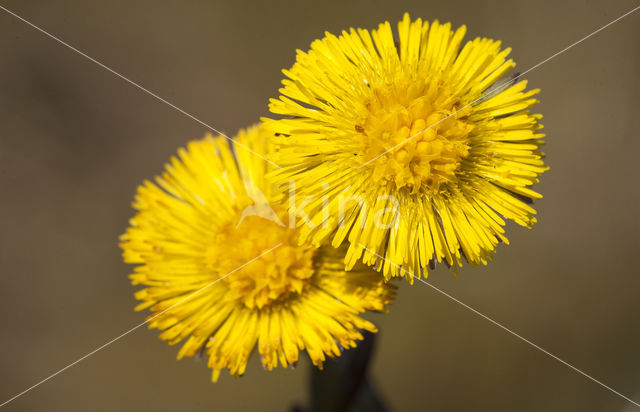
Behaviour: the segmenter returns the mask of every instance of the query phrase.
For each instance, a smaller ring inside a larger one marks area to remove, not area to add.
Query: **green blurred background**
[[[133,289],[126,278],[130,268],[121,263],[117,240],[132,213],[130,205],[137,183],[158,173],[178,147],[206,132],[203,126],[0,10],[0,269],[0,325],[0,403],[143,321],[143,314],[134,312]],[[429,282],[633,399],[640,402],[640,279],[638,275],[640,176],[638,125],[640,90],[640,10],[526,75],[531,86],[543,89],[537,110],[545,115],[549,170],[536,188],[546,196],[536,204],[540,220],[532,231],[509,225],[510,246],[500,246],[494,262],[485,268],[464,268],[457,279],[442,267],[429,276]],[[497,38],[510,47],[521,72],[640,4],[636,1],[351,1],[294,2],[140,1],[1,1],[3,5],[217,129],[231,133],[267,114],[267,99],[277,94],[282,68],[292,65],[296,48],[306,49],[314,38],[352,26],[370,28],[387,19],[395,23],[408,10],[413,16],[468,25],[467,39],[477,36]],[[395,411],[517,410],[522,411],[632,411],[631,404],[425,285],[402,285],[390,315],[373,315],[381,330],[371,374],[388,405]],[[293,403],[306,401],[309,362],[303,360],[297,369],[266,373],[253,357],[245,377],[236,380],[224,373],[220,382],[212,385],[205,363],[190,360],[175,361],[176,349],[157,339],[157,332],[139,329],[9,404],[6,410],[187,410],[192,411],[287,410]]]

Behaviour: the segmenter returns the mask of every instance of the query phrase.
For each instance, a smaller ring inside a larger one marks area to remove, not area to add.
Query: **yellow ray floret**
[[[263,120],[265,127],[277,134],[272,160],[281,167],[268,175],[273,182],[295,197],[299,203],[290,209],[306,218],[300,220],[301,241],[318,246],[330,240],[334,246],[350,243],[345,262],[348,269],[361,260],[383,272],[386,278],[410,273],[419,276],[438,261],[450,266],[461,265],[464,257],[471,265],[486,264],[499,241],[507,242],[503,227],[507,218],[529,228],[536,220],[528,201],[542,197],[530,188],[547,168],[543,162],[540,115],[528,112],[539,90],[526,90],[526,81],[502,81],[515,64],[499,41],[479,37],[462,45],[466,27],[453,31],[449,23],[413,21],[406,14],[394,34],[388,21],[372,31],[351,29],[338,36],[327,33],[323,39],[312,42],[309,52],[299,51],[293,68],[286,70],[280,97],[270,101],[270,110],[283,118]]]
[[[376,331],[376,327],[359,315],[366,310],[385,311],[395,292],[380,276],[363,265],[345,273],[342,260],[347,248],[299,246],[295,227],[290,228],[287,212],[277,204],[279,196],[264,180],[269,165],[260,155],[268,155],[270,134],[256,126],[240,133],[236,139],[242,145],[234,155],[225,139],[208,135],[202,140],[192,142],[167,164],[165,172],[152,183],[147,181],[139,188],[133,205],[138,211],[120,242],[125,262],[138,265],[130,277],[133,284],[146,286],[134,295],[141,302],[137,309],[150,308],[149,327],[162,330],[160,337],[172,344],[183,342],[177,358],[203,352],[208,354],[214,382],[225,367],[234,376],[242,375],[252,352],[257,349],[263,365],[270,370],[279,364],[286,367],[298,361],[300,351],[306,351],[314,365],[321,367],[326,357],[339,356],[343,348],[354,347],[362,337],[361,330]]]

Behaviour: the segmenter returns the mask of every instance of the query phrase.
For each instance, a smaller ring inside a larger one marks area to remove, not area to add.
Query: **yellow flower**
[[[368,310],[383,311],[395,293],[376,272],[364,266],[347,273],[342,262],[345,250],[298,245],[296,229],[291,229],[284,209],[276,205],[277,196],[265,182],[264,176],[269,166],[265,160],[242,148],[234,155],[223,138],[208,135],[203,140],[191,142],[173,158],[155,184],[147,181],[139,188],[133,205],[138,211],[120,242],[125,262],[139,265],[130,277],[133,284],[147,286],[134,295],[142,302],[136,310],[150,308],[149,327],[162,330],[160,337],[172,344],[185,341],[178,354],[178,358],[206,351],[215,382],[224,367],[235,377],[243,374],[252,351],[257,346],[263,365],[270,370],[280,364],[284,367],[297,363],[300,350],[306,350],[313,363],[321,368],[326,356],[339,356],[342,348],[354,347],[362,337],[360,330],[376,331],[376,327],[358,314]],[[269,133],[254,127],[239,133],[236,140],[258,154],[267,154]]]
[[[505,217],[529,228],[535,221],[535,210],[526,203],[542,196],[529,188],[547,168],[543,162],[540,116],[526,110],[537,102],[533,97],[539,90],[525,91],[526,81],[506,83],[491,94],[485,92],[516,65],[506,58],[511,49],[501,50],[501,42],[479,37],[460,47],[466,30],[464,26],[453,32],[449,23],[412,21],[407,14],[398,25],[397,44],[389,22],[385,22],[373,31],[350,29],[338,37],[331,34],[313,42],[308,52],[299,51],[294,66],[287,71],[279,99],[271,99],[270,112],[285,116],[279,119],[263,119],[266,128],[278,134],[272,159],[282,167],[272,173],[274,183],[295,194],[298,214],[309,219],[300,228],[301,240],[319,246],[330,239],[336,247],[346,239],[350,244],[345,260],[348,269],[360,259],[382,271],[386,278],[402,275],[401,267],[418,276],[439,261],[451,266],[462,265],[463,256],[471,265],[486,264],[499,241],[507,242],[504,232]]]

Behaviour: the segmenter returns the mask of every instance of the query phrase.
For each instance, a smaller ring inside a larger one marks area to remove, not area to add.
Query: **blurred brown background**
[[[206,128],[0,10],[0,292],[0,403],[143,321],[143,314],[133,312],[133,290],[126,277],[130,269],[121,262],[117,239],[132,213],[129,205],[137,183],[156,174],[180,145],[203,134]],[[502,246],[489,267],[462,270],[457,280],[443,267],[432,273],[428,281],[624,394],[640,402],[640,274],[638,269],[640,178],[638,123],[640,107],[640,10],[526,75],[531,86],[543,89],[538,111],[545,115],[549,170],[537,187],[546,197],[536,204],[541,222],[532,230],[509,226],[510,247]],[[267,99],[276,95],[282,68],[292,65],[296,48],[305,48],[326,29],[333,32],[352,26],[371,28],[387,18],[395,24],[406,10],[417,16],[468,25],[468,38],[479,35],[501,39],[511,47],[521,72],[640,4],[636,1],[396,1],[248,2],[188,1],[30,2],[1,0],[1,4],[214,127],[231,134],[267,113]],[[424,285],[403,285],[390,315],[374,316],[381,329],[372,375],[390,407],[398,411],[516,410],[521,411],[632,411],[633,405]],[[236,380],[224,373],[219,384],[210,384],[207,365],[191,360],[175,361],[177,349],[157,340],[157,332],[141,328],[9,404],[6,410],[187,410],[191,411],[286,410],[295,402],[306,401],[308,361],[293,370],[265,373],[254,358],[245,377]]]

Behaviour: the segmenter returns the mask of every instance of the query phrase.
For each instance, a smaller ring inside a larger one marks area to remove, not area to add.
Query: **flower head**
[[[404,273],[420,275],[437,262],[444,262],[450,266],[461,265],[463,256],[470,264],[486,264],[499,241],[507,241],[504,233],[505,217],[529,228],[535,221],[535,210],[526,203],[541,196],[529,188],[546,168],[539,150],[544,135],[538,132],[540,115],[530,113],[528,108],[538,102],[533,97],[539,90],[525,91],[527,81],[509,82],[496,89],[497,82],[516,65],[506,58],[511,49],[501,50],[501,42],[479,37],[461,46],[466,29],[462,27],[453,32],[449,23],[413,21],[406,15],[398,25],[397,42],[388,21],[372,31],[349,29],[337,37],[331,34],[313,42],[308,52],[299,51],[294,66],[286,71],[280,98],[271,100],[270,111],[286,117],[279,119],[264,119],[265,127],[277,133],[273,160],[282,167],[273,172],[274,183],[282,186],[295,185],[296,199],[311,199],[295,209],[309,218],[300,228],[302,240],[318,245],[330,239],[335,246],[349,242],[345,263],[350,269],[359,259],[382,270],[386,278]]]
[[[345,250],[298,245],[297,230],[289,228],[286,211],[277,205],[278,196],[264,180],[270,164],[253,153],[267,155],[269,134],[256,126],[238,134],[236,140],[254,153],[240,149],[234,156],[225,139],[208,136],[181,149],[166,167],[166,171],[152,183],[147,181],[139,188],[133,205],[138,211],[120,242],[125,262],[139,265],[130,277],[133,284],[146,286],[134,295],[143,302],[136,309],[150,308],[149,327],[162,330],[160,337],[172,344],[184,342],[177,357],[192,356],[201,351],[208,354],[214,382],[222,369],[227,368],[232,375],[241,376],[256,345],[264,366],[270,370],[280,364],[284,367],[298,362],[299,350],[306,350],[313,363],[320,367],[326,356],[339,356],[342,348],[353,347],[362,336],[360,330],[376,331],[375,325],[359,316],[366,310],[384,311],[395,291],[364,265],[347,274],[342,261]]]

